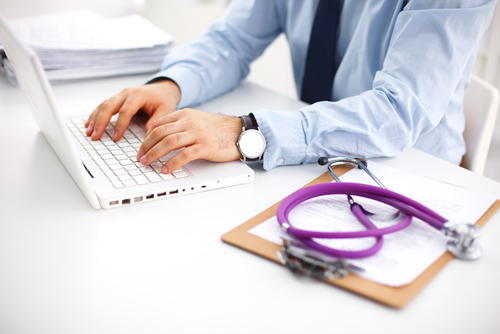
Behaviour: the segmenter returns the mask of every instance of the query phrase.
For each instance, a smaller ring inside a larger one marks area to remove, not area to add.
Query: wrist
[[[181,98],[181,92],[180,88],[177,84],[176,82],[169,78],[162,77],[151,80],[148,84],[160,86],[171,101],[175,103],[175,107],[178,104]]]

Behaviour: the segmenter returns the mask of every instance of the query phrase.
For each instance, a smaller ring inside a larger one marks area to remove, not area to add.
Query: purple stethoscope
[[[405,196],[387,189],[368,169],[366,161],[344,157],[336,157],[331,159],[321,158],[317,161],[321,165],[328,165],[328,171],[336,182],[313,185],[299,190],[284,199],[278,208],[276,216],[279,224],[291,236],[284,241],[284,246],[278,255],[283,263],[296,274],[311,276],[319,278],[340,278],[346,275],[349,270],[357,267],[347,264],[343,259],[356,259],[368,257],[377,253],[383,247],[383,235],[393,233],[410,226],[413,216],[420,219],[452,239],[447,242],[448,249],[454,256],[464,260],[473,260],[479,258],[482,253],[482,249],[477,242],[480,232],[479,226],[469,224],[454,224],[425,206]],[[288,217],[293,208],[307,200],[324,195],[346,195],[349,203],[351,212],[367,230],[344,232],[329,232],[313,231],[296,228],[289,221]],[[358,196],[384,203],[399,210],[397,216],[404,213],[404,219],[388,227],[378,228],[370,219],[374,214],[365,210],[361,205],[354,201],[353,196]],[[312,238],[333,239],[347,239],[375,237],[375,244],[367,249],[355,251],[342,250],[328,247],[317,242]],[[377,183],[378,187],[364,184],[342,182],[334,172],[333,167],[345,165],[362,169]]]

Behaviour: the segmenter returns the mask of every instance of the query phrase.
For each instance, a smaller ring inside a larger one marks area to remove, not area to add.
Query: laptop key
[[[162,181],[162,178],[157,174],[153,172],[148,172],[150,173],[145,173],[144,176],[145,176],[150,180],[148,181],[154,182],[158,182]]]
[[[127,187],[131,187],[137,185],[137,183],[132,179],[130,180],[123,181],[124,186]]]
[[[109,177],[108,178],[112,183],[119,182],[121,181],[117,178],[119,177],[113,176]]]
[[[175,178],[172,174],[168,173],[170,174],[159,174],[159,175],[162,179],[166,181],[175,179]]]
[[[124,169],[117,169],[119,170],[114,170],[114,173],[119,176],[119,175],[128,174],[126,170]]]
[[[138,154],[134,151],[129,151],[124,153],[130,158],[135,158],[137,155]]]
[[[119,181],[117,182],[113,182],[114,187],[118,189],[120,189],[124,187],[123,183]]]
[[[112,164],[108,166],[113,170],[117,170],[122,169],[122,166],[120,164],[116,163],[117,164]]]
[[[111,171],[105,171],[104,173],[107,177],[111,177],[116,175]]]
[[[137,167],[135,165],[131,164],[127,165],[126,166],[125,164],[124,169],[128,171],[134,170],[137,170]],[[140,171],[139,172],[140,174]]]
[[[120,160],[119,162],[122,166],[133,165],[132,161],[131,160],[127,158],[126,160]]]
[[[138,176],[134,176],[133,178],[137,183],[141,185],[149,183],[149,180],[143,175],[136,175]]]
[[[189,176],[186,172],[182,171],[175,171],[171,173],[177,178],[184,178]]]
[[[128,171],[130,175],[134,176],[141,175],[142,175],[142,172],[139,170],[136,169]]]
[[[118,178],[122,181],[131,180],[132,178],[133,177],[128,174],[122,174],[124,175],[119,175]]]

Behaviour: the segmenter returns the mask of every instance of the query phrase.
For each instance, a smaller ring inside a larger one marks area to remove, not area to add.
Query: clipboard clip
[[[287,267],[292,273],[298,276],[310,277],[318,279],[340,279],[346,276],[350,271],[357,270],[363,271],[363,269],[348,263],[343,259],[336,258],[327,256],[323,254],[307,248],[304,244],[297,240],[292,238],[288,239],[283,238],[283,246],[277,254],[283,265]]]
[[[481,234],[480,228],[478,226],[471,224],[464,224],[447,222],[443,224],[442,230],[444,234],[450,238],[447,244],[447,249],[456,257],[462,260],[476,260],[482,255],[483,251],[477,240]]]

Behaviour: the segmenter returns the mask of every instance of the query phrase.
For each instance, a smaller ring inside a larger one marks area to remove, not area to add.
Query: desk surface
[[[379,333],[500,333],[500,213],[496,214],[484,228],[481,240],[485,255],[477,262],[467,263],[455,260],[445,267],[419,295],[403,309],[395,310],[321,282],[298,279],[278,265],[221,242],[221,235],[257,214],[324,172],[325,168],[315,164],[281,167],[265,172],[259,164],[252,165],[256,173],[254,183],[110,210],[93,210],[37,128],[20,91],[12,88],[1,75],[0,80],[0,233],[0,333],[302,333],[306,332]],[[397,158],[375,160],[383,164],[488,193],[500,198],[500,184],[455,166],[412,148]],[[99,103],[125,87],[142,84],[146,76],[134,76],[58,85],[53,88],[66,115],[89,113]],[[200,109],[239,114],[261,107],[289,110],[298,107],[300,103],[248,83],[244,83],[234,91],[200,107]]]

